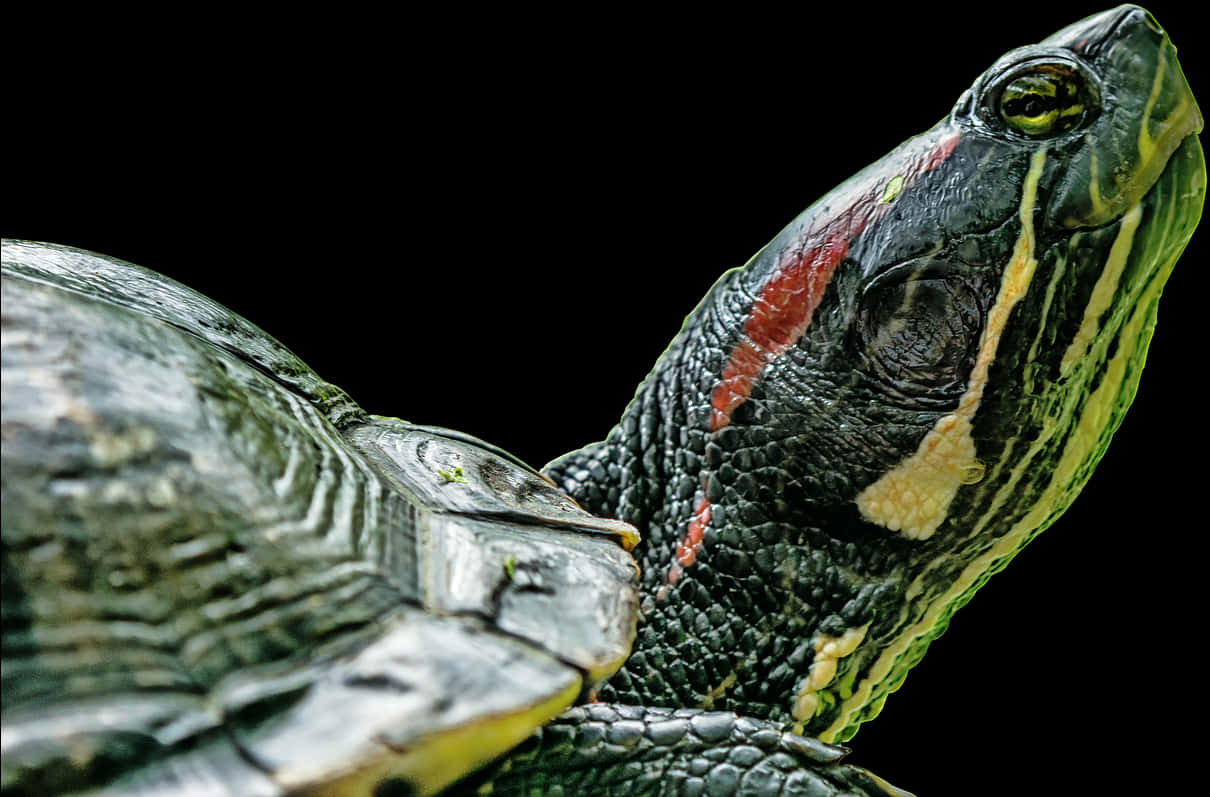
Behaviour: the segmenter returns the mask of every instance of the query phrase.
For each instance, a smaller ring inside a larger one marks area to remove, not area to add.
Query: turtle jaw
[[[1163,168],[1143,196],[1118,219],[1120,225],[1132,215],[1140,216],[1139,228],[1136,232],[1134,248],[1140,253],[1132,275],[1135,282],[1156,281],[1159,293],[1199,222],[1202,213],[1207,187],[1206,163],[1201,143],[1196,132],[1183,137],[1170,155],[1164,159]]]
[[[1057,381],[1064,382],[1073,377],[1077,370],[1104,367],[1106,345],[1114,349],[1127,344],[1133,347],[1137,342],[1122,340],[1130,324],[1128,316],[1147,313],[1146,323],[1135,331],[1144,356],[1155,324],[1156,302],[1200,219],[1208,186],[1204,153],[1196,132],[1182,138],[1142,197],[1110,223],[1097,230],[1077,231],[1057,248],[1073,252],[1083,237],[1112,237],[1113,245],[1103,249],[1103,265],[1087,302],[1068,309],[1067,328],[1080,324],[1067,344],[1058,367]],[[1138,373],[1120,400],[1122,414],[1133,398]],[[1101,341],[1101,357],[1095,354]]]
[[[1113,99],[1080,135],[1086,145],[1073,152],[1046,211],[1054,228],[1071,230],[1103,226],[1123,217],[1142,201],[1163,174],[1172,155],[1203,129],[1204,118],[1181,69],[1175,46],[1149,13],[1137,6],[1124,6],[1072,25],[1041,43],[1039,49],[1063,48],[1090,65],[1100,77],[1098,92],[1107,99]]]

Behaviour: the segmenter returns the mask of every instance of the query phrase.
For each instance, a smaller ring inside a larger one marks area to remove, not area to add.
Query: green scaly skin
[[[1198,220],[1205,191],[1205,167],[1195,134],[1202,124],[1167,38],[1144,10],[1124,7],[1071,26],[1041,44],[1006,55],[961,98],[952,115],[930,133],[908,142],[809,209],[744,268],[725,274],[686,323],[606,440],[554,461],[546,472],[589,511],[631,522],[641,530],[642,619],[631,659],[595,695],[600,702],[567,714],[514,754],[486,783],[493,794],[577,791],[632,793],[817,793],[877,792],[886,785],[811,748],[792,731],[830,743],[848,740],[872,716],[974,591],[1062,512],[1084,484],[1134,395],[1163,284]],[[752,330],[751,319],[771,283],[823,242],[837,243],[835,219],[851,234],[812,314],[786,347],[760,346],[755,379],[729,403],[719,388]],[[1039,136],[1007,129],[989,108],[1021,67],[1038,61],[1063,64],[1090,85],[1074,127]],[[910,505],[932,497],[940,507],[918,524],[874,494]],[[921,453],[926,441],[973,446],[974,457],[947,459]],[[930,475],[953,466],[952,493],[936,487]],[[895,472],[914,489],[877,492]],[[715,711],[695,720],[686,709]]]

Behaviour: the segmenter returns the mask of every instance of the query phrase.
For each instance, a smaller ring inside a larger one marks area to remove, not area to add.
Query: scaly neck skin
[[[933,586],[910,599],[904,596],[923,557],[935,557],[937,544],[914,542],[861,522],[852,498],[863,475],[837,473],[826,466],[844,439],[826,433],[846,424],[828,396],[798,396],[794,407],[759,384],[726,428],[710,430],[710,392],[722,367],[742,292],[728,290],[738,271],[721,280],[661,359],[607,440],[558,459],[547,468],[551,476],[589,511],[626,520],[640,529],[644,539],[635,554],[640,566],[643,615],[633,656],[600,693],[601,699],[624,703],[730,709],[752,716],[782,720],[818,736],[838,722],[840,700],[829,691],[855,663],[867,669],[924,608],[905,605],[935,594]],[[844,460],[866,463],[872,472],[889,465],[873,450]]]

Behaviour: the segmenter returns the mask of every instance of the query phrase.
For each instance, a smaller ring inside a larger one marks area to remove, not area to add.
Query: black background
[[[962,90],[1001,53],[1100,9],[1097,5],[987,2],[961,6],[843,6],[795,13],[717,11],[674,17],[605,7],[568,16],[464,13],[446,20],[347,14],[255,19],[226,17],[44,19],[6,22],[2,233],[87,247],[155,268],[210,295],[264,327],[371,412],[465,429],[537,463],[604,435],[685,316],[722,270],[741,264],[811,201],[901,141],[939,121]],[[874,722],[854,740],[855,760],[919,795],[1109,793],[1192,780],[1186,722],[1200,717],[1206,521],[1201,506],[1206,451],[1203,323],[1206,288],[1204,231],[1194,239],[1168,285],[1148,367],[1135,406],[1101,467],[1073,509],[978,595]],[[1194,91],[1208,92],[1206,26],[1193,3],[1151,5],[1176,42]]]

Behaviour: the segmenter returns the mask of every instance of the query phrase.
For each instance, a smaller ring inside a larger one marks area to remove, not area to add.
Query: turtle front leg
[[[598,703],[573,708],[535,733],[498,767],[453,787],[453,794],[532,795],[572,794],[679,795],[810,795],[814,797],[911,796],[861,768],[841,763],[847,749],[783,731],[781,724],[745,717],[729,712]]]

